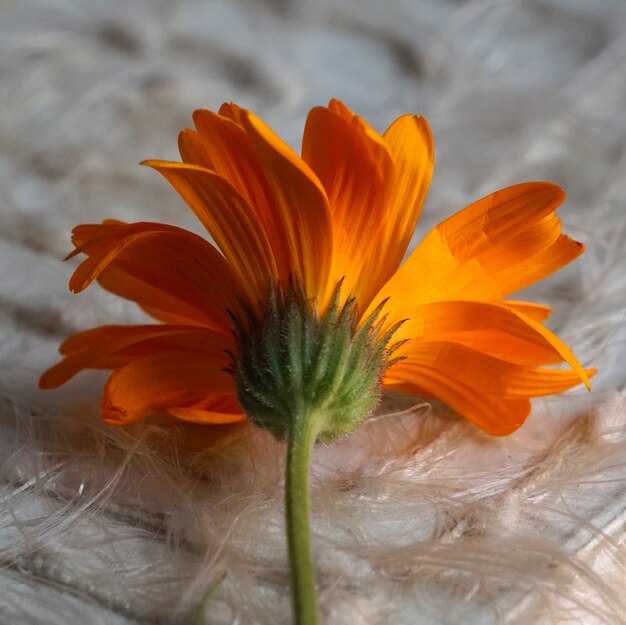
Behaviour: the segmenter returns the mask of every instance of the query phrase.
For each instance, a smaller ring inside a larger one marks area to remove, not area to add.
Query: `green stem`
[[[309,471],[311,451],[317,435],[319,419],[314,414],[304,411],[295,421],[287,441],[287,461],[285,491],[286,509],[286,519],[294,619],[295,625],[317,625],[317,616],[316,590],[310,538],[309,483]]]

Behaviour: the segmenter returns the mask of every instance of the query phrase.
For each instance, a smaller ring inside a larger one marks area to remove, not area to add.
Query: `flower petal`
[[[81,224],[73,228],[71,235],[71,240],[76,249],[69,253],[64,260],[68,260],[83,252],[83,247],[87,244],[94,246],[107,240],[107,238],[119,232],[120,227],[132,225],[120,220],[106,219],[102,222],[97,224]],[[155,224],[153,225],[164,226],[163,230],[169,230],[175,227],[162,224]]]
[[[582,253],[584,246],[560,234],[561,224],[554,211],[565,197],[562,189],[550,183],[539,182],[520,184],[497,192],[479,201],[446,220],[432,230],[380,292],[370,309],[386,298],[390,298],[390,323],[396,322],[398,315],[410,316],[413,309],[422,304],[438,300],[461,299],[496,301],[537,281],[558,270]]]
[[[97,278],[102,286],[116,294],[136,302],[160,320],[202,324],[228,333],[231,324],[226,310],[238,306],[232,285],[236,282],[232,272],[221,254],[206,240],[186,230],[160,224],[144,222],[132,224],[106,222],[79,226],[74,230],[73,239],[78,246],[74,253],[81,252],[89,256],[76,270],[70,281],[70,289],[75,292],[81,291]]]
[[[413,316],[399,328],[395,339],[410,339],[397,350],[397,357],[420,348],[415,344],[421,341],[444,341],[459,344],[506,361],[522,365],[534,366],[567,362],[578,375],[580,380],[589,388],[590,384],[586,372],[569,348],[555,335],[540,324],[503,304],[468,301],[446,301],[427,304],[418,308]]]
[[[198,217],[223,253],[237,279],[237,290],[247,298],[250,305],[256,307],[258,302],[266,300],[269,281],[277,276],[270,245],[257,216],[243,197],[225,180],[216,173],[195,165],[162,161],[146,161],[142,164],[150,166],[163,175],[172,185]]]
[[[198,327],[165,325],[123,326],[110,325],[91,329],[71,336],[59,347],[64,359],[45,372],[38,383],[41,388],[55,388],[65,383],[80,371],[86,369],[114,369],[128,364],[134,360],[157,353],[183,350],[200,351],[212,359],[221,359],[222,366],[229,364],[225,350],[233,347],[232,338],[210,330]]]
[[[168,414],[185,421],[202,424],[208,423],[215,424],[226,424],[238,422],[247,419],[243,413],[236,396],[229,394],[221,396],[217,394],[195,404],[191,407],[171,407],[167,410]]]
[[[239,110],[239,120],[249,137],[258,159],[263,164],[265,176],[274,202],[273,207],[277,228],[282,228],[281,239],[285,241],[289,251],[291,273],[299,276],[309,297],[319,297],[325,305],[335,285],[329,281],[333,250],[331,216],[325,191],[310,167],[262,121],[249,111]]]
[[[181,420],[199,424],[223,425],[240,422],[247,419],[239,407],[239,412],[221,412],[217,409],[200,409],[180,407],[172,407],[167,410],[167,414]],[[218,404],[222,402],[222,398],[218,395],[215,400]],[[236,403],[236,398],[232,396],[232,401]]]
[[[570,371],[529,367],[511,363],[477,351],[463,345],[441,341],[425,342],[415,342],[409,356],[392,367],[386,374],[384,383],[387,388],[416,392],[422,390],[441,399],[462,415],[492,434],[501,435],[509,433],[521,425],[529,410],[528,398],[561,392],[580,383],[579,374]],[[592,376],[595,371],[588,369],[587,374]]]
[[[391,255],[389,262],[394,265],[394,269],[399,266],[410,241],[426,197],[434,169],[434,144],[429,125],[423,117],[412,115],[404,115],[391,124],[384,135],[384,140],[392,156],[394,164],[393,193],[388,210],[388,240],[385,246],[386,253]]]
[[[552,313],[552,310],[549,306],[535,303],[512,300],[503,300],[502,303],[525,316],[538,322],[542,322],[549,318]]]
[[[179,152],[184,163],[197,165],[209,170],[219,173],[226,179],[243,195],[240,189],[226,176],[221,172],[217,172],[216,165],[211,155],[211,146],[206,144],[197,131],[188,128],[179,133],[178,142]]]
[[[206,110],[197,110],[193,116],[197,131],[187,130],[179,135],[179,149],[184,162],[198,165],[214,171],[232,185],[248,203],[257,216],[269,240],[275,263],[280,279],[287,283],[291,269],[289,247],[274,207],[275,203],[264,174],[262,166],[255,153],[247,133],[239,123],[225,116]]]
[[[365,307],[376,293],[395,271],[399,263],[394,264],[395,253],[386,249],[385,234],[389,227],[388,205],[393,181],[393,163],[384,141],[372,128],[340,102],[332,99],[328,108],[318,107],[310,110],[303,135],[302,157],[315,173],[324,187],[329,200],[332,215],[334,251],[332,274],[335,283],[343,278],[342,289],[345,296],[356,296],[360,304]]]
[[[487,392],[506,397],[534,397],[559,393],[580,383],[580,378],[577,373],[566,370],[529,367],[508,362],[462,345],[443,341],[414,343],[414,348],[409,356],[391,369],[393,378],[418,365],[427,365],[445,372],[449,377],[463,380]],[[588,370],[592,375],[595,370]]]
[[[491,435],[504,436],[512,433],[522,425],[530,413],[531,404],[529,399],[512,399],[494,395],[461,380],[451,379],[443,372],[424,365],[416,365],[410,371],[406,371],[403,379],[397,378],[384,379],[385,388],[424,397],[436,397],[440,399],[459,414]]]
[[[198,410],[197,405],[201,404],[209,420],[213,401],[218,406],[223,406],[225,396],[235,397],[234,381],[231,375],[223,371],[223,359],[212,357],[204,352],[170,351],[151,355],[134,361],[125,366],[114,371],[106,385],[102,405],[103,418],[109,422],[120,424],[128,424],[154,414],[178,414],[183,415],[185,410]],[[217,422],[223,422],[223,413],[218,411]],[[233,420],[242,413],[233,413]]]

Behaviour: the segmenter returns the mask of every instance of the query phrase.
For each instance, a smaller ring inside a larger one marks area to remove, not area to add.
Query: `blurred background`
[[[379,448],[366,433],[338,453],[322,456],[317,471],[328,509],[316,521],[323,569],[329,577],[322,598],[328,623],[450,623],[583,622],[624,623],[626,611],[617,582],[624,574],[623,510],[623,455],[626,277],[626,4],[623,0],[45,0],[0,0],[0,478],[0,615],[18,623],[185,623],[206,589],[215,588],[207,623],[283,623],[289,616],[280,524],[279,451],[271,441],[256,439],[257,459],[243,451],[250,433],[227,445],[237,479],[196,466],[164,456],[146,438],[111,432],[99,424],[97,410],[103,377],[90,373],[57,392],[41,395],[35,388],[40,371],[55,360],[58,343],[68,334],[95,325],[141,319],[132,306],[92,288],[76,298],[66,291],[71,267],[60,262],[70,248],[69,233],[74,224],[112,219],[162,221],[199,230],[180,199],[156,173],[137,165],[144,158],[177,159],[176,139],[196,108],[216,109],[226,100],[254,110],[297,150],[307,110],[337,97],[381,131],[400,114],[413,111],[429,119],[436,143],[436,172],[413,246],[434,224],[476,199],[503,186],[528,180],[547,179],[564,186],[569,198],[560,212],[565,232],[587,244],[587,255],[527,294],[554,307],[552,325],[588,366],[600,367],[591,396],[581,391],[540,403],[524,432],[506,442],[487,440],[452,418],[415,409],[397,419]],[[492,540],[472,553],[471,533],[451,530],[474,516],[493,528]],[[543,507],[526,516],[518,511],[539,501],[543,487],[550,505],[567,501],[553,525]],[[391,556],[394,536],[412,536],[414,552]],[[530,495],[518,485],[540,465],[543,482]],[[429,457],[432,481],[405,483]],[[380,499],[408,493],[414,503],[385,509]],[[440,462],[454,450],[462,459],[461,473]],[[491,555],[480,570],[460,566],[486,553]],[[341,486],[365,475],[372,479],[355,492]],[[532,558],[520,557],[515,545],[531,545]],[[248,506],[223,504],[235,492]],[[598,480],[593,498],[580,485]],[[445,560],[438,549],[459,542]],[[476,458],[489,458],[489,469],[477,467]],[[356,538],[345,538],[350,518]],[[582,414],[590,430],[576,429]],[[500,505],[509,516],[492,517]],[[589,544],[603,535],[596,552]],[[429,574],[417,565],[427,559]],[[518,534],[505,534],[512,522]]]

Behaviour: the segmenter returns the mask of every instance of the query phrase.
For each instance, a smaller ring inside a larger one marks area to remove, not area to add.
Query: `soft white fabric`
[[[624,316],[626,304],[626,5],[620,0],[455,1],[451,0],[274,0],[270,1],[4,0],[0,12],[0,622],[18,624],[76,624],[188,623],[205,595],[203,624],[277,624],[291,621],[282,516],[283,448],[264,434],[246,428],[201,444],[201,454],[177,449],[170,434],[155,426],[121,430],[101,424],[97,411],[104,375],[88,372],[57,392],[36,391],[39,372],[55,360],[58,343],[71,332],[103,323],[140,320],[133,307],[93,287],[77,297],[65,288],[73,265],[62,265],[72,225],[107,218],[165,221],[200,230],[180,200],[155,173],[135,165],[143,158],[176,158],[176,132],[190,124],[191,111],[232,100],[257,112],[297,147],[307,109],[337,96],[381,130],[402,112],[418,112],[430,119],[438,154],[432,188],[413,245],[433,224],[488,192],[523,180],[546,179],[562,184],[570,196],[560,212],[567,232],[588,244],[588,252],[568,268],[523,295],[556,308],[550,324],[585,362],[601,369],[591,394],[582,389],[536,402],[528,424],[508,439],[491,439],[440,406],[391,397],[376,418],[340,444],[316,451],[313,467],[313,530],[323,621],[335,625],[429,624],[626,623],[624,522],[626,465]]]

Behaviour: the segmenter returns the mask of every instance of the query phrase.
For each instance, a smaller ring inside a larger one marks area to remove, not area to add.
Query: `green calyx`
[[[233,316],[237,349],[231,370],[235,377],[238,400],[251,420],[259,426],[270,431],[278,440],[286,440],[305,415],[315,415],[316,441],[328,442],[359,427],[380,401],[382,375],[395,361],[389,357],[398,344],[387,346],[400,323],[383,333],[380,316],[384,302],[359,326],[355,300],[351,297],[340,307],[340,283],[336,287],[326,313],[320,317],[315,303],[311,305],[299,280],[296,285],[290,284],[286,294],[281,287],[270,288],[268,305],[264,317],[260,318],[244,306],[244,319]]]

